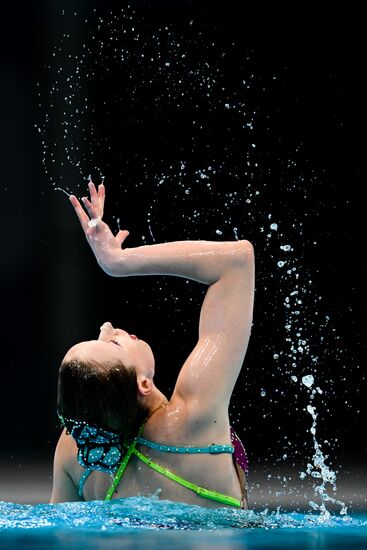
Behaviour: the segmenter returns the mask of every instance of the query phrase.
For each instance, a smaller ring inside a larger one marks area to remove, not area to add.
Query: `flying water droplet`
[[[313,384],[314,383],[314,379],[313,375],[307,375],[302,377],[302,383],[306,386],[310,388]]]

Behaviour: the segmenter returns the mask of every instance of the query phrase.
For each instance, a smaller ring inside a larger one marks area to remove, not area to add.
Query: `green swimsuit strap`
[[[134,446],[131,450],[130,456],[132,454],[138,457],[141,461],[159,473],[170,479],[191,490],[200,496],[206,498],[231,506],[242,507],[242,503],[239,499],[211,490],[199,486],[186,480],[170,471],[170,470],[160,465],[148,458],[139,451]]]
[[[126,468],[130,458],[136,446],[138,437],[140,436],[143,431],[145,424],[145,422],[141,427],[137,436],[132,442],[128,448],[125,455],[123,460],[120,465],[115,475],[112,483],[106,494],[105,501],[111,500],[114,493],[117,487]]]
[[[106,494],[105,501],[111,500],[113,495],[116,490],[118,485],[125,470],[132,454],[136,456],[147,465],[159,473],[181,485],[191,490],[200,496],[206,498],[231,506],[242,507],[242,503],[241,500],[235,498],[218,492],[201,487],[175,474],[168,469],[160,465],[148,458],[135,448],[139,437],[143,430],[144,426],[142,426],[137,437],[132,442],[128,448],[121,464],[116,473],[112,483]]]
[[[155,412],[161,408],[166,406],[168,403],[164,402],[151,412],[150,413],[141,426],[139,430],[137,435],[128,447],[124,442],[124,446],[128,448],[127,449],[124,458],[117,471],[114,478],[112,483],[106,494],[105,501],[111,500],[114,493],[117,487],[126,468],[132,453],[138,441],[138,439],[142,434],[146,423],[149,419]]]
[[[226,505],[242,507],[242,501],[236,498],[211,490],[199,486],[175,474],[168,469],[158,464],[147,457],[137,450],[136,446],[145,426],[145,422],[139,430],[137,435],[128,447],[125,455],[115,475],[112,483],[106,494],[105,501],[111,500],[115,492],[132,454],[133,454],[148,466],[164,476],[189,489],[202,497],[216,501]]]

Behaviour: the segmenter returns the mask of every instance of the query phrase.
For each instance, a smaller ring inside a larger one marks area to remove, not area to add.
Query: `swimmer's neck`
[[[149,411],[149,417],[157,410],[164,406],[168,405],[169,400],[152,382],[152,386],[149,395],[145,396],[140,396],[140,398]]]

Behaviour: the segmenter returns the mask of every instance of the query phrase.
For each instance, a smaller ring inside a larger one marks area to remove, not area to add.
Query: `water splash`
[[[307,407],[307,412],[312,416],[312,424],[310,430],[312,435],[314,448],[313,461],[312,463],[308,463],[306,473],[316,479],[321,481],[320,485],[314,485],[315,495],[321,499],[321,505],[311,500],[309,503],[314,510],[319,510],[325,519],[330,519],[330,513],[325,506],[327,502],[341,506],[340,515],[347,515],[347,508],[345,503],[329,495],[327,491],[327,485],[331,485],[331,487],[334,492],[337,490],[336,483],[336,474],[326,463],[326,458],[323,453],[321,446],[317,440],[316,436],[317,420],[317,416],[316,407],[309,404]],[[300,476],[302,480],[307,476],[302,472]],[[308,385],[310,380],[307,380],[307,386],[311,387],[312,384]]]
[[[318,341],[325,345],[324,335],[331,318],[326,314],[324,323],[315,324],[313,318],[319,315],[319,304],[320,298],[315,291],[315,283],[307,268],[302,261],[297,247],[293,242],[295,235],[283,229],[284,221],[274,221],[271,212],[267,217],[270,222],[270,231],[266,236],[268,243],[277,246],[277,240],[282,254],[287,254],[287,260],[280,259],[274,254],[273,258],[278,268],[284,270],[280,275],[279,293],[283,298],[283,302],[285,338],[280,340],[280,344],[284,348],[272,353],[279,374],[287,376],[294,383],[300,382],[300,387],[309,391],[309,403],[301,410],[306,410],[312,416],[313,422],[310,430],[312,437],[314,451],[312,461],[308,464],[305,472],[301,472],[299,476],[303,481],[308,475],[312,481],[314,493],[321,502],[309,501],[310,508],[319,512],[323,521],[330,517],[330,512],[327,508],[328,504],[340,507],[340,514],[344,515],[348,512],[345,503],[330,495],[330,485],[333,492],[337,491],[336,482],[336,474],[326,462],[328,457],[323,454],[322,449],[316,437],[317,414],[313,399],[318,395],[324,395],[322,389],[318,386],[314,386],[318,367],[321,363],[318,354],[314,350],[319,347]],[[285,452],[281,453],[281,460],[291,460],[296,453],[303,455],[292,446]],[[303,399],[302,393],[294,395],[294,406],[291,413],[299,411],[297,400]],[[279,496],[286,493],[291,494],[294,488],[287,489],[287,484],[284,480],[284,489],[277,492]],[[274,391],[272,387],[268,392],[270,402],[273,402]],[[284,435],[285,443],[290,444],[292,436]],[[278,388],[274,390],[282,395],[286,393]],[[261,395],[265,398],[265,392],[261,387]],[[301,237],[302,233],[302,222],[299,227]],[[325,380],[330,387],[331,381]],[[299,373],[307,369],[306,374]]]
[[[107,531],[127,531],[139,529],[158,530],[166,529],[173,530],[197,530],[246,529],[261,528],[268,529],[297,528],[334,527],[367,525],[366,521],[359,521],[348,516],[322,518],[317,514],[306,514],[271,512],[266,509],[262,511],[247,511],[228,508],[209,509],[199,506],[161,500],[155,497],[135,497],[131,498],[114,500],[108,503],[101,501],[55,504],[23,505],[5,502],[0,502],[0,532],[15,529],[21,530],[46,529],[75,529],[92,528]]]
[[[167,122],[185,111],[193,145],[180,149],[179,171],[176,175],[174,164],[165,167],[159,183],[168,177],[169,184],[181,186],[188,200],[195,188],[206,189],[210,195],[216,186],[218,177],[227,180],[227,188],[233,188],[240,177],[253,178],[258,168],[256,145],[251,137],[254,132],[256,112],[247,102],[257,76],[245,68],[251,62],[248,55],[242,61],[244,76],[238,90],[231,91],[226,82],[224,71],[227,53],[217,44],[206,42],[201,30],[197,32],[197,21],[187,20],[180,31],[171,24],[152,26],[136,16],[135,10],[129,6],[101,15],[93,9],[86,18],[63,11],[65,29],[56,39],[50,61],[44,68],[51,82],[48,88],[38,83],[41,119],[36,125],[43,149],[42,163],[52,186],[62,190],[61,180],[74,181],[74,194],[80,187],[80,181],[90,170],[102,180],[106,171],[122,175],[122,168],[130,170],[131,156],[129,122],[134,115],[135,104],[144,96],[146,104],[152,98],[154,105],[146,105],[139,117],[147,119],[154,108],[155,122],[160,115]],[[216,160],[217,153],[201,154],[211,160],[198,163],[190,160],[198,155],[203,135],[206,131],[208,116],[214,119],[224,116],[229,138],[224,143]],[[154,173],[163,162],[140,155],[140,164],[146,168],[142,183],[149,185]],[[245,150],[246,164],[242,170],[235,158],[237,154],[231,144],[230,133],[238,123],[241,129],[237,149]],[[223,212],[229,215],[226,224],[231,225],[231,210],[238,197],[235,191],[229,193]],[[117,71],[125,85],[111,93],[110,80]],[[245,199],[250,203],[260,193],[249,186]],[[142,119],[142,133],[155,139],[154,127],[147,130]],[[189,222],[198,222],[198,215],[184,218]],[[73,41],[73,33],[78,29],[80,39]],[[67,22],[71,15],[73,20],[72,32]],[[102,112],[104,120],[98,125],[98,117]],[[163,146],[167,148],[172,140],[168,138]],[[114,149],[119,151],[118,155],[110,154]],[[98,81],[98,95],[94,93]],[[217,53],[213,58],[213,47]]]

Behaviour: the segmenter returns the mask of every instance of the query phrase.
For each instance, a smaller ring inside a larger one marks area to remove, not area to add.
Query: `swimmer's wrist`
[[[126,271],[126,256],[124,259],[124,251],[120,249],[111,253],[103,257],[99,258],[98,262],[103,271],[108,275],[112,277],[121,277],[129,275]]]

